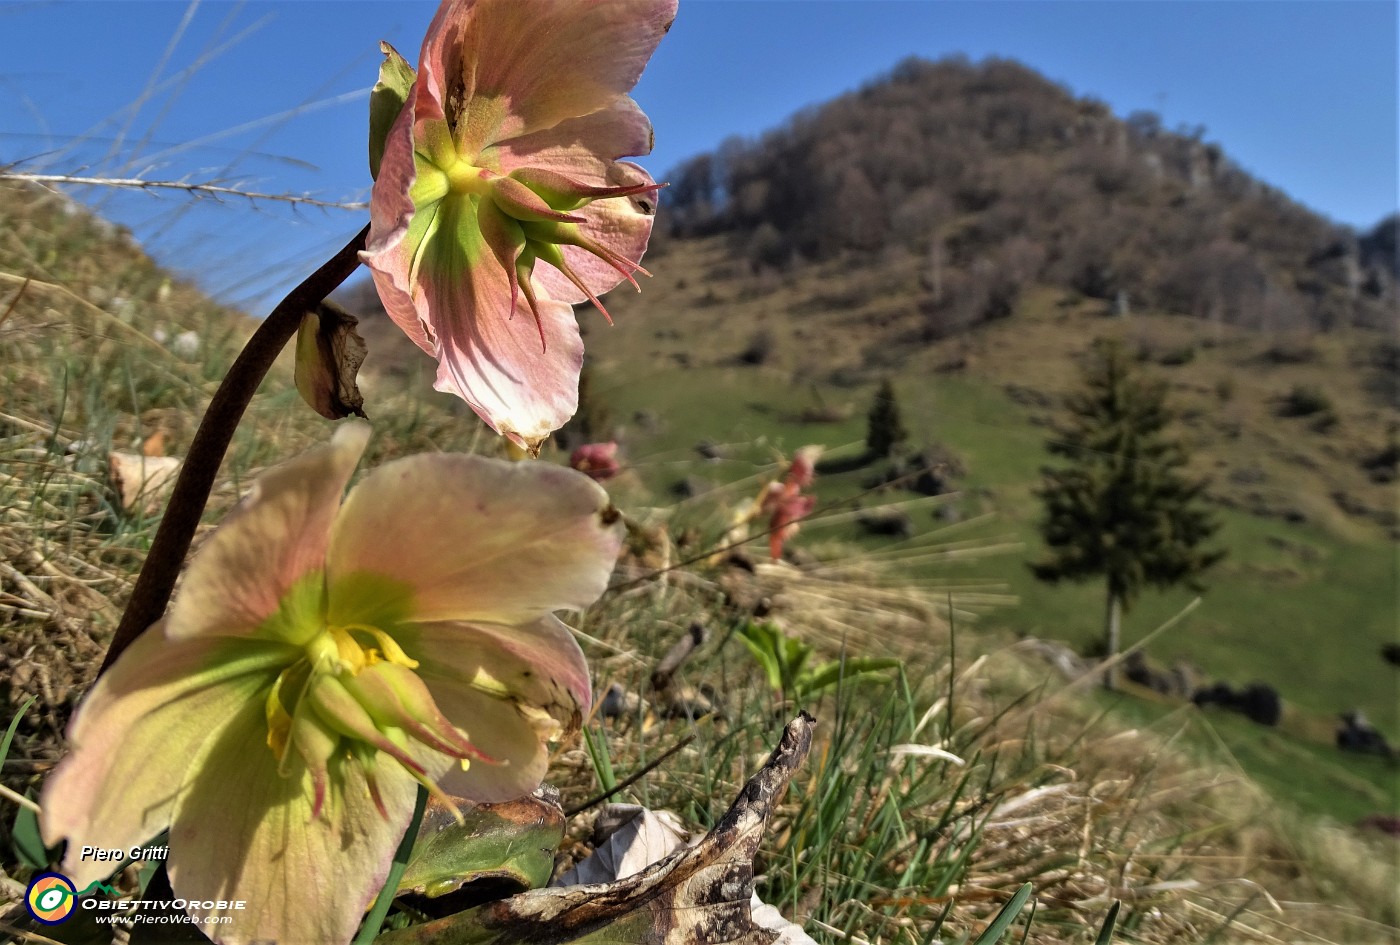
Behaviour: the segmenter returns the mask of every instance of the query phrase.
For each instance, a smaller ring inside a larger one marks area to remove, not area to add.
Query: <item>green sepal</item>
[[[380,67],[379,78],[370,94],[369,153],[369,164],[372,178],[377,179],[388,133],[407,101],[416,78],[414,70],[402,56],[387,42],[380,42],[380,49],[386,58]]]

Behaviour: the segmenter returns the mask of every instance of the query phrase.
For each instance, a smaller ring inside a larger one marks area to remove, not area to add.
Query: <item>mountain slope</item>
[[[734,140],[673,170],[664,211],[671,235],[725,235],[751,264],[780,267],[891,247],[929,254],[919,302],[929,338],[1006,314],[1023,288],[1042,282],[1127,306],[1153,308],[1270,330],[1393,326],[1396,296],[1393,237],[1388,261],[1376,233],[1362,241],[1246,173],[1198,128],[1167,131],[1153,113],[1138,112],[1121,121],[1100,101],[1077,97],[1023,65],[1004,60],[930,62],[914,58],[855,92],[801,112],[784,125],[752,141]]]

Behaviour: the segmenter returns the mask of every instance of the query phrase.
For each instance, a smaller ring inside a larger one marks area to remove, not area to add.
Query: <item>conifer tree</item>
[[[1120,343],[1101,339],[1095,342],[1083,379],[1083,388],[1067,399],[1068,420],[1047,444],[1049,451],[1068,460],[1069,466],[1043,469],[1044,480],[1037,493],[1046,508],[1040,529],[1048,548],[1045,558],[1031,565],[1036,576],[1045,581],[1084,581],[1098,576],[1106,580],[1105,652],[1108,660],[1119,652],[1121,616],[1147,584],[1164,589],[1181,583],[1199,589],[1197,578],[1225,555],[1222,550],[1205,547],[1219,526],[1202,503],[1205,481],[1191,479],[1183,472],[1189,457],[1182,445],[1164,431],[1174,416],[1167,405],[1165,384],[1141,377]],[[1114,689],[1118,677],[1112,666],[1105,673],[1104,685]]]
[[[908,433],[902,423],[901,414],[891,382],[886,378],[877,391],[868,418],[867,437],[866,441],[868,453],[877,458],[890,456],[895,446],[907,439]]]

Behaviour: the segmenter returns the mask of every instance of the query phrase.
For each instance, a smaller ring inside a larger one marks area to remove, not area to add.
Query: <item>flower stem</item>
[[[329,260],[293,289],[259,325],[217,388],[195,434],[150,549],[98,675],[102,674],[133,641],[163,615],[216,477],[234,433],[250,401],[282,349],[296,333],[306,312],[313,310],[359,266],[369,227],[365,227]]]

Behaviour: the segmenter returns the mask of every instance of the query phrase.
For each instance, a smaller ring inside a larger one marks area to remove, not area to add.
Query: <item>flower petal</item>
[[[572,306],[553,300],[540,290],[538,301],[540,325],[534,329],[528,312],[510,322],[500,316],[500,309],[480,321],[452,324],[442,342],[434,388],[460,397],[493,429],[523,449],[535,450],[578,411],[578,376],[584,363],[584,347]],[[547,351],[540,350],[542,333],[546,337]]]
[[[622,96],[602,110],[577,118],[569,119],[547,129],[502,141],[485,150],[481,156],[484,162],[498,166],[503,174],[522,167],[541,168],[557,172],[580,182],[598,185],[611,183],[608,176],[611,167],[619,158],[648,155],[653,148],[653,133],[650,121],[631,97]]]
[[[194,557],[170,613],[165,635],[174,640],[212,635],[277,637],[291,643],[304,643],[301,637],[317,629],[305,611],[320,608],[318,572],[323,568],[331,529],[342,494],[369,439],[369,425],[348,421],[337,430],[330,444],[310,450],[259,476],[246,496]]]
[[[484,672],[514,698],[544,709],[566,726],[586,712],[591,704],[591,687],[586,660],[572,632],[556,617],[550,615],[519,625],[455,622],[441,622],[406,625],[395,630],[395,640],[419,662],[418,675],[457,680],[457,685],[468,686]],[[474,742],[481,723],[471,717],[460,718],[449,715],[449,720],[466,730]]]
[[[516,627],[458,623],[435,623],[400,628],[396,635],[407,651],[422,654],[417,672],[444,715],[466,733],[472,744],[492,761],[473,760],[465,769],[452,768],[439,779],[438,784],[448,794],[484,802],[506,801],[532,792],[544,777],[548,763],[547,740],[563,726],[575,727],[590,703],[589,681],[583,656],[567,627],[551,616]]]
[[[825,449],[823,445],[815,444],[799,448],[794,453],[792,461],[784,478],[784,484],[798,490],[810,487],[814,481],[816,472],[816,465]]]
[[[584,444],[573,450],[569,460],[569,466],[587,475],[596,481],[603,481],[619,474],[621,467],[617,459],[618,445],[615,441]]]
[[[189,909],[196,916],[227,915],[227,923],[211,926],[219,943],[277,942],[287,945],[339,945],[350,941],[366,909],[386,879],[394,851],[411,819],[417,784],[399,765],[385,762],[376,767],[376,785],[385,813],[379,813],[363,774],[352,760],[340,760],[328,799],[319,817],[312,817],[313,794],[310,773],[298,762],[288,777],[279,776],[277,761],[266,745],[261,705],[245,706],[208,757],[180,803],[170,835],[169,876],[176,896],[194,902],[243,902],[244,909]],[[435,775],[446,767],[447,758],[436,754]]]
[[[150,839],[168,827],[192,776],[237,721],[239,710],[252,705],[260,751],[271,759],[261,701],[283,667],[295,656],[292,649],[276,643],[206,638],[170,641],[159,624],[142,634],[98,682],[80,706],[68,734],[74,748],[47,781],[42,797],[42,832],[48,844],[66,836],[70,843],[62,871],[81,887],[112,872],[116,864],[80,858],[83,846],[125,849]]]
[[[620,547],[619,527],[603,490],[581,473],[544,463],[512,463],[458,454],[423,454],[382,465],[366,476],[348,495],[334,529],[328,560],[328,614],[332,624],[369,623],[386,628],[381,614],[414,621],[466,620],[500,624],[524,623],[559,609],[581,609],[593,603],[605,588]],[[398,601],[386,584],[401,588]],[[374,594],[356,589],[368,583]]]
[[[494,142],[531,133],[607,107],[617,96],[629,93],[676,14],[676,0],[634,0],[624,3],[579,3],[568,0],[477,0],[473,3],[444,3],[430,27],[420,58],[419,98],[446,104],[461,152],[470,156]]]
[[[577,226],[581,234],[633,263],[638,263],[645,252],[653,226],[656,203],[655,194],[644,193],[632,196],[597,200],[575,211],[585,221]],[[617,286],[625,278],[617,269],[596,255],[580,247],[564,245],[562,249],[567,264],[594,295],[600,295]],[[588,297],[558,270],[546,265],[536,265],[533,280],[554,298],[574,304],[583,301]],[[641,168],[627,161],[613,164],[607,179],[608,185],[619,186],[653,181],[651,176]]]
[[[461,396],[491,428],[530,450],[567,421],[577,409],[577,387],[584,346],[570,306],[537,292],[536,316],[515,295],[515,273],[509,273],[480,233],[476,208],[468,201],[450,198],[439,202],[431,217],[420,215],[421,236],[404,240],[391,249],[361,257],[371,269],[382,301],[396,323],[440,362],[435,388]]]
[[[418,346],[430,354],[435,353],[432,337],[411,297],[410,282],[414,245],[405,240],[415,211],[410,192],[416,178],[413,137],[414,117],[414,99],[410,97],[391,129],[386,140],[379,174],[374,183],[371,195],[371,227],[361,259],[369,268],[387,314]]]
[[[423,273],[419,296],[422,313],[436,312],[438,371],[434,388],[461,396],[492,429],[532,451],[577,411],[577,387],[583,359],[583,343],[571,306],[551,298],[547,292],[537,292],[537,316],[522,304],[512,313],[512,282],[494,256],[454,274],[455,267]]]
[[[426,676],[424,680],[444,714],[450,718],[472,718],[478,721],[468,734],[474,745],[493,761],[473,761],[464,769],[460,766],[450,769],[437,780],[438,787],[445,794],[478,802],[494,803],[511,800],[530,794],[543,780],[548,769],[549,754],[546,738],[535,719],[514,703],[489,696],[475,690],[457,688],[456,684]]]

